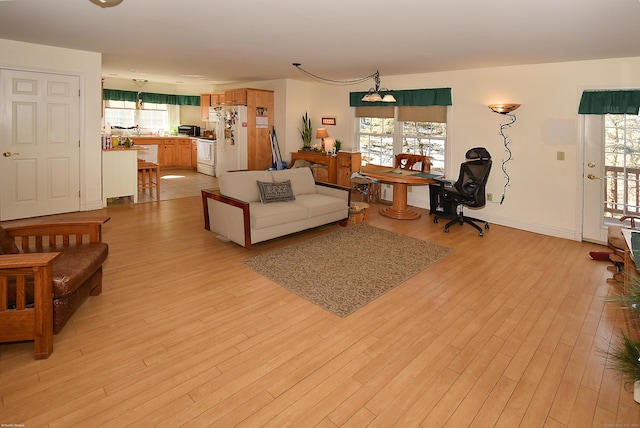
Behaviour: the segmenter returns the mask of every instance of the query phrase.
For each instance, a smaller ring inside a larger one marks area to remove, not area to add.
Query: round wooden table
[[[392,206],[380,209],[380,214],[387,217],[404,220],[411,220],[421,218],[420,214],[408,208],[407,201],[407,187],[410,185],[427,185],[434,182],[433,178],[423,176],[422,172],[407,170],[399,170],[395,168],[372,165],[367,165],[362,167],[361,174],[393,185],[393,197]]]

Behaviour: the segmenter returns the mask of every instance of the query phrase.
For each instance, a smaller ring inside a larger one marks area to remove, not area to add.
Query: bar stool
[[[155,187],[156,199],[160,201],[160,168],[158,164],[153,163],[138,159],[138,191],[144,192],[148,189],[150,197],[153,197],[153,192]]]

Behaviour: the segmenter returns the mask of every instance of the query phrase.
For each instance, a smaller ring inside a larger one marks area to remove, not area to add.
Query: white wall
[[[516,112],[517,122],[505,131],[512,141],[513,158],[506,166],[510,181],[503,204],[491,203],[474,214],[491,222],[545,234],[579,240],[581,234],[582,150],[580,138],[580,116],[576,114],[583,89],[640,88],[640,58],[616,59],[506,67],[400,76],[381,76],[381,85],[393,89],[407,89],[451,87],[453,104],[449,111],[447,174],[455,179],[466,150],[476,146],[485,146],[493,156],[494,164],[487,189],[499,203],[505,181],[501,168],[502,159],[506,159],[502,137],[498,134],[500,123],[506,122],[507,118],[490,111],[486,105],[501,102],[521,103],[521,107]],[[329,131],[330,136],[353,141],[355,134],[352,108],[348,107],[348,91],[367,91],[373,82],[366,82],[358,86],[342,87],[313,83],[309,113],[316,124],[324,114],[336,116],[338,126]],[[414,188],[408,196],[409,205],[428,207],[428,194],[426,188]],[[565,161],[557,161],[557,152],[565,152]],[[392,198],[389,190],[386,198]]]
[[[397,89],[452,87],[453,106],[449,110],[447,174],[455,179],[465,153],[471,147],[484,146],[493,154],[494,166],[487,188],[499,202],[505,182],[501,169],[501,161],[505,156],[502,138],[498,134],[500,124],[506,117],[491,112],[486,106],[491,103],[510,102],[523,104],[516,112],[517,122],[506,131],[512,140],[513,159],[506,166],[510,181],[503,204],[490,203],[477,214],[490,222],[540,233],[579,240],[581,231],[582,151],[580,136],[580,116],[576,113],[583,89],[640,88],[640,57],[604,60],[545,64],[396,76],[381,76],[382,86]],[[344,148],[355,148],[355,123],[352,109],[348,104],[348,92],[368,90],[372,82],[351,86],[326,85],[301,78],[301,80],[277,80],[204,88],[186,88],[148,83],[145,90],[166,93],[198,94],[202,92],[214,92],[235,87],[248,87],[275,90],[275,125],[284,159],[290,159],[289,152],[298,150],[302,145],[298,131],[302,114],[308,112],[316,130],[323,116],[335,117],[338,125],[326,127],[331,137],[343,140]],[[28,44],[0,39],[0,66],[32,70],[73,72],[81,75],[83,119],[82,140],[82,209],[94,209],[100,202],[100,54]],[[428,207],[427,188],[415,188],[409,195],[410,205]],[[565,161],[557,161],[557,152],[565,152]]]
[[[501,169],[502,160],[507,158],[499,128],[508,118],[491,112],[486,106],[493,103],[510,102],[523,104],[516,112],[517,122],[505,131],[511,139],[512,160],[505,165],[510,178],[503,204],[489,202],[477,215],[493,223],[571,239],[581,239],[582,150],[580,136],[580,116],[576,113],[583,89],[640,88],[640,58],[617,59],[518,66],[398,76],[381,76],[381,85],[394,89],[452,87],[453,106],[449,108],[447,175],[455,179],[465,153],[471,147],[484,146],[493,154],[494,164],[487,191],[493,193],[495,201],[499,202],[506,181]],[[321,117],[336,117],[336,126],[325,126],[331,138],[342,139],[344,149],[356,148],[353,108],[349,107],[349,91],[367,91],[372,85],[372,80],[353,86],[328,85],[310,81],[302,75],[300,80],[282,80],[254,82],[210,88],[212,92],[239,87],[250,87],[275,90],[275,125],[284,159],[290,160],[289,153],[298,150],[302,145],[298,130],[302,114],[309,112],[314,130],[321,126]],[[407,197],[410,205],[428,207],[428,193],[426,187],[414,187]],[[565,161],[557,161],[557,152],[565,152]],[[387,199],[391,199],[391,189],[386,190]]]
[[[81,92],[80,105],[81,114],[80,121],[80,170],[81,178],[80,183],[81,197],[80,204],[83,211],[102,208],[101,151],[100,133],[101,117],[101,54],[92,52],[73,50],[19,42],[4,39],[0,39],[0,67],[29,71],[70,74],[79,76]]]

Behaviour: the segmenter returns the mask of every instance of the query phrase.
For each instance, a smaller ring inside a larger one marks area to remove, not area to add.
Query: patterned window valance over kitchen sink
[[[109,89],[103,89],[103,99],[109,101],[124,101],[137,102],[141,100],[146,103],[165,104],[177,105],[200,106],[200,96],[179,95],[171,94],[165,94],[141,92]]]

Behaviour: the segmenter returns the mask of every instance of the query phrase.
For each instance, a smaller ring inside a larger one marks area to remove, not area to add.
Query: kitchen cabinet
[[[223,92],[221,93],[216,93],[210,94],[211,98],[211,106],[217,106],[224,105],[225,103],[225,93]]]
[[[193,169],[197,169],[197,142],[193,140],[192,139],[191,146],[191,168]]]
[[[159,147],[158,158],[159,164],[161,168],[173,166],[175,165],[175,147],[173,139],[166,139]]]
[[[194,168],[192,161],[193,154],[192,153],[194,139],[185,137],[134,137],[134,144],[142,146],[157,146],[157,163],[162,168]]]
[[[227,105],[247,105],[247,89],[235,89],[233,90],[228,90],[224,92],[224,103]]]
[[[202,94],[200,95],[201,101],[201,120],[206,121],[208,120],[209,114],[209,108],[212,104],[212,98],[211,94]]]
[[[175,147],[175,153],[174,166],[177,167],[191,168],[191,139],[187,138],[177,138],[174,143]]]
[[[350,152],[337,152],[337,184],[346,187],[350,187],[351,183],[350,179],[352,172],[359,172],[361,167],[361,153],[357,152],[354,153]]]
[[[248,168],[252,170],[263,170],[273,165],[273,157],[271,147],[270,131],[274,125],[274,92],[269,90],[253,89],[243,89],[247,108],[247,146]]]

